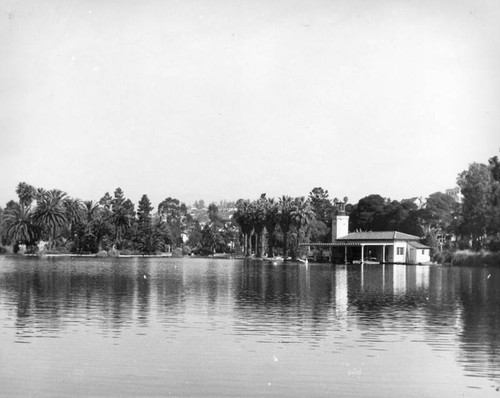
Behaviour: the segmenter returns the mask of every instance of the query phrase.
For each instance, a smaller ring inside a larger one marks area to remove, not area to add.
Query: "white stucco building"
[[[408,234],[397,231],[388,231],[348,232],[349,216],[342,212],[332,222],[332,243],[312,243],[306,244],[318,249],[323,258],[328,257],[332,262],[339,263],[365,262],[405,264],[421,264],[430,263],[430,248],[422,244],[418,236]]]

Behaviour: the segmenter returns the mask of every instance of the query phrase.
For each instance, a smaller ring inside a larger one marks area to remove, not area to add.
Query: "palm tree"
[[[250,201],[248,200],[239,199],[236,204],[236,210],[233,216],[234,221],[239,225],[242,231],[244,238],[244,250],[245,256],[250,256],[250,239],[253,228],[253,223],[251,215]]]
[[[293,200],[293,208],[291,214],[292,223],[297,229],[301,229],[303,226],[307,226],[314,217],[314,213],[310,204],[310,201],[305,199],[305,197],[301,196],[303,197],[298,197]]]
[[[167,231],[166,227],[167,227],[166,223],[161,220],[162,219],[157,219],[150,224],[148,228],[144,228],[139,238],[138,239],[137,246],[140,252],[144,254],[154,254],[157,252],[163,251],[165,247],[165,240]]]
[[[54,188],[53,190],[47,191],[39,200],[34,212],[33,218],[34,224],[47,232],[49,241],[49,249],[52,249],[53,243],[58,232],[67,224],[68,220],[64,204],[64,200],[67,195],[63,192]]]
[[[72,238],[74,231],[74,226],[82,224],[85,218],[85,211],[83,202],[79,199],[74,199],[67,197],[63,200],[63,205],[66,213],[66,217],[68,224],[68,232]]]
[[[98,202],[90,201],[84,201],[83,206],[83,212],[84,214],[82,222],[81,236],[82,244],[77,245],[79,250],[83,250],[85,252],[93,252],[100,249],[102,237],[109,231],[107,220],[104,219],[103,214],[103,209]]]
[[[92,224],[99,216],[100,211],[100,207],[99,203],[94,202],[90,200],[91,201],[84,201],[83,205],[84,215],[83,219],[83,223],[85,226],[86,232],[92,233]]]
[[[31,205],[33,200],[36,198],[36,189],[32,186],[24,182],[20,182],[17,187],[16,190],[16,194],[18,195],[20,204],[27,206]]]
[[[265,204],[265,198],[260,198],[259,200],[255,201],[250,204],[250,213],[254,230],[256,235],[256,257],[262,257],[262,246],[263,241],[262,237],[263,231],[265,227],[265,219],[266,215],[265,213],[266,209]]]
[[[3,216],[3,222],[2,239],[10,243],[14,243],[14,247],[20,244],[25,244],[27,245],[34,244],[38,238],[39,234],[39,228],[33,224],[33,220],[31,208],[30,206],[26,206],[15,202],[10,202],[4,211]]]
[[[113,224],[115,228],[115,243],[117,246],[121,244],[125,231],[130,227],[132,220],[133,216],[127,207],[124,206],[124,205],[114,206],[111,219]]]
[[[222,250],[226,247],[226,242],[217,224],[213,223],[215,224],[210,225],[206,224],[202,231],[202,237],[201,242],[203,247],[209,250],[214,253]]]
[[[302,227],[306,227],[307,231],[310,223],[314,218],[314,212],[312,208],[309,200],[307,200],[303,197],[298,197],[293,200],[293,208],[291,212],[291,222],[295,227],[297,231],[297,237],[296,244],[298,245],[301,239],[300,235]],[[298,252],[295,249],[294,253]]]
[[[278,207],[278,218],[280,227],[283,234],[283,256],[286,260],[288,248],[288,234],[292,221],[293,199],[289,196],[285,195],[279,198]]]
[[[273,198],[266,198],[264,203],[265,209],[265,218],[264,222],[268,237],[268,257],[274,257],[274,233],[279,221],[278,214],[279,209],[278,207],[278,203],[275,202]]]

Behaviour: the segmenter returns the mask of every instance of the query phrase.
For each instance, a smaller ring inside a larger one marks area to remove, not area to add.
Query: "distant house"
[[[414,198],[404,199],[403,198],[402,202],[407,202],[412,203],[416,205],[418,209],[420,209],[424,207],[426,203],[426,201],[424,198],[420,197],[412,197]]]
[[[453,198],[456,202],[460,203],[462,199],[462,197],[461,192],[459,187],[457,187],[450,189],[446,189],[445,194]]]

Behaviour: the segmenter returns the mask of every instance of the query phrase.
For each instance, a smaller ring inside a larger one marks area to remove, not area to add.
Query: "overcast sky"
[[[373,192],[394,199],[423,196],[455,186],[457,175],[472,162],[486,162],[500,150],[500,1],[464,1],[372,1],[210,0],[154,1],[116,0],[0,1],[0,206],[16,198],[15,189],[20,180],[45,189],[60,188],[73,197],[96,200],[119,187],[136,203],[145,192],[155,205],[169,195],[190,204],[197,199],[211,201],[259,198],[259,194],[305,196],[317,185],[329,190],[331,198],[348,196],[352,203]]]

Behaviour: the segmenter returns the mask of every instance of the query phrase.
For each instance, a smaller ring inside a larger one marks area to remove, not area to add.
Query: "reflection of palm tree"
[[[11,203],[6,208],[3,214],[3,222],[4,228],[2,232],[2,237],[7,241],[15,244],[34,244],[38,236],[39,229],[33,224],[31,207],[23,204]]]
[[[52,248],[53,242],[55,239],[57,233],[67,222],[67,215],[63,203],[67,194],[59,190],[55,189],[45,192],[45,193],[38,202],[37,206],[34,212],[33,220],[36,225],[47,231],[49,239],[49,248]]]

